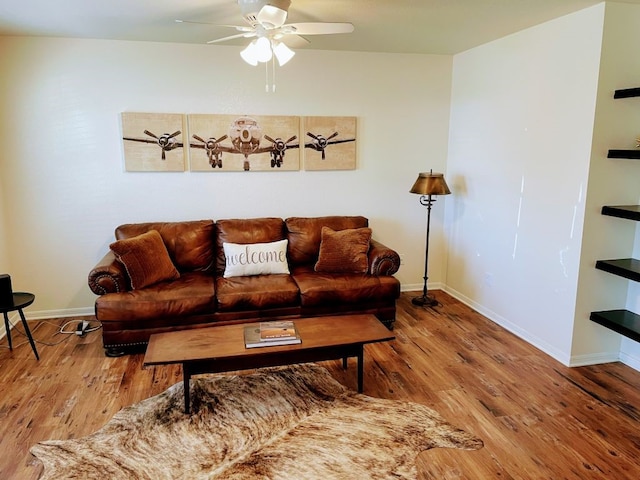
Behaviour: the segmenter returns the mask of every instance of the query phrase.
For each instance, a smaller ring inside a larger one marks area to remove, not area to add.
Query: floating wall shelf
[[[601,213],[604,215],[627,219],[636,221],[640,221],[640,205],[626,205],[622,206],[603,206]]]
[[[590,316],[591,320],[601,325],[640,343],[640,315],[626,310],[610,310],[606,311],[592,312]],[[640,260],[629,258],[605,260],[596,261],[595,268],[633,281],[640,282]],[[623,205],[621,206],[602,206],[601,214],[636,221],[640,221],[640,205]],[[623,159],[640,159],[640,149],[634,150],[609,150],[607,157]],[[614,95],[615,99],[635,97],[640,97],[640,87],[615,90]]]
[[[640,342],[640,316],[627,310],[609,310],[611,311],[592,312],[590,316],[591,320],[599,324],[612,330],[636,341]]]
[[[614,99],[625,98],[636,97],[640,96],[640,88],[629,88],[627,89],[623,89],[615,90],[614,95]]]
[[[640,150],[609,150],[607,157],[610,158],[635,159],[640,159]]]
[[[640,283],[640,261],[632,258],[624,258],[626,259],[602,260],[598,260],[595,266],[597,269],[602,270]]]

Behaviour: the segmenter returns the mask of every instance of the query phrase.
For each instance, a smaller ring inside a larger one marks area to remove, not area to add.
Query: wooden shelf
[[[610,158],[635,159],[640,159],[640,149],[638,150],[609,150],[607,157]]]
[[[627,310],[610,310],[606,311],[592,312],[590,316],[591,320],[618,333],[640,343],[640,315],[634,313]],[[633,281],[640,282],[640,260],[629,258],[622,259],[602,260],[596,261],[595,268]],[[602,206],[601,214],[626,219],[640,221],[640,205],[624,205],[620,206]],[[609,150],[607,157],[623,159],[640,159],[640,149],[635,150]],[[615,90],[614,99],[636,97],[640,97],[640,87]]]
[[[626,258],[624,259],[600,260],[596,262],[595,268],[613,274],[638,282],[640,282],[640,261],[632,258]]]
[[[621,218],[638,221],[640,221],[640,205],[626,205],[622,206],[603,206],[601,213],[605,215]]]
[[[627,310],[612,310],[608,311],[592,312],[589,319],[616,332],[634,340],[640,343],[640,316]]]
[[[615,90],[614,94],[614,98],[616,99],[621,98],[625,98],[636,97],[640,96],[640,88],[629,88],[627,89],[623,89]]]

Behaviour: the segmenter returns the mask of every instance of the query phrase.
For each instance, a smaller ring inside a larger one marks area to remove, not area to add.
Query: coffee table
[[[185,412],[190,413],[189,383],[192,375],[223,372],[328,360],[342,358],[344,368],[348,357],[357,357],[358,392],[363,392],[364,344],[394,340],[395,336],[373,315],[361,314],[294,319],[294,322],[303,343],[292,345],[245,348],[243,332],[245,327],[258,324],[236,324],[170,332],[151,335],[144,359],[144,366],[182,363],[183,374]]]

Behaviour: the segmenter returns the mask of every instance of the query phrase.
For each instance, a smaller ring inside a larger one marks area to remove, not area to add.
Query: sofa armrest
[[[396,273],[400,266],[400,256],[396,251],[375,240],[371,239],[369,253],[368,252],[369,262],[369,271],[371,275],[386,276],[390,276]]]
[[[103,295],[109,293],[123,292],[128,290],[128,283],[126,271],[121,263],[117,261],[113,253],[110,250],[96,265],[89,274],[88,279],[88,284],[93,293],[97,295]]]

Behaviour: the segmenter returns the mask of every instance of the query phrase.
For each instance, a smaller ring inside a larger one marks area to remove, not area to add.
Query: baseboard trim
[[[620,352],[619,360],[626,365],[638,371],[640,371],[640,358],[636,356],[631,355],[624,352]]]
[[[566,366],[571,366],[571,360],[570,356],[554,347],[538,337],[521,328],[505,318],[477,303],[456,290],[446,286],[442,289],[455,298],[502,327],[553,358]]]
[[[411,291],[422,292],[424,286],[423,282],[418,284],[401,284],[401,292],[407,292]],[[434,290],[445,290],[445,285],[439,282],[436,283],[428,283],[427,287],[429,291]]]
[[[594,354],[590,354],[582,355],[571,356],[570,362],[568,366],[572,367],[576,367],[593,365],[616,362],[620,361],[620,354],[616,351],[610,352],[602,352]]]
[[[50,319],[55,318],[63,318],[94,315],[94,307],[84,307],[84,308],[32,311],[34,310],[23,310],[23,312],[27,321],[33,321]],[[18,311],[13,311],[8,316],[11,324],[15,325],[21,321]],[[4,318],[0,323],[0,338],[4,338],[6,335],[6,331],[4,323]]]

